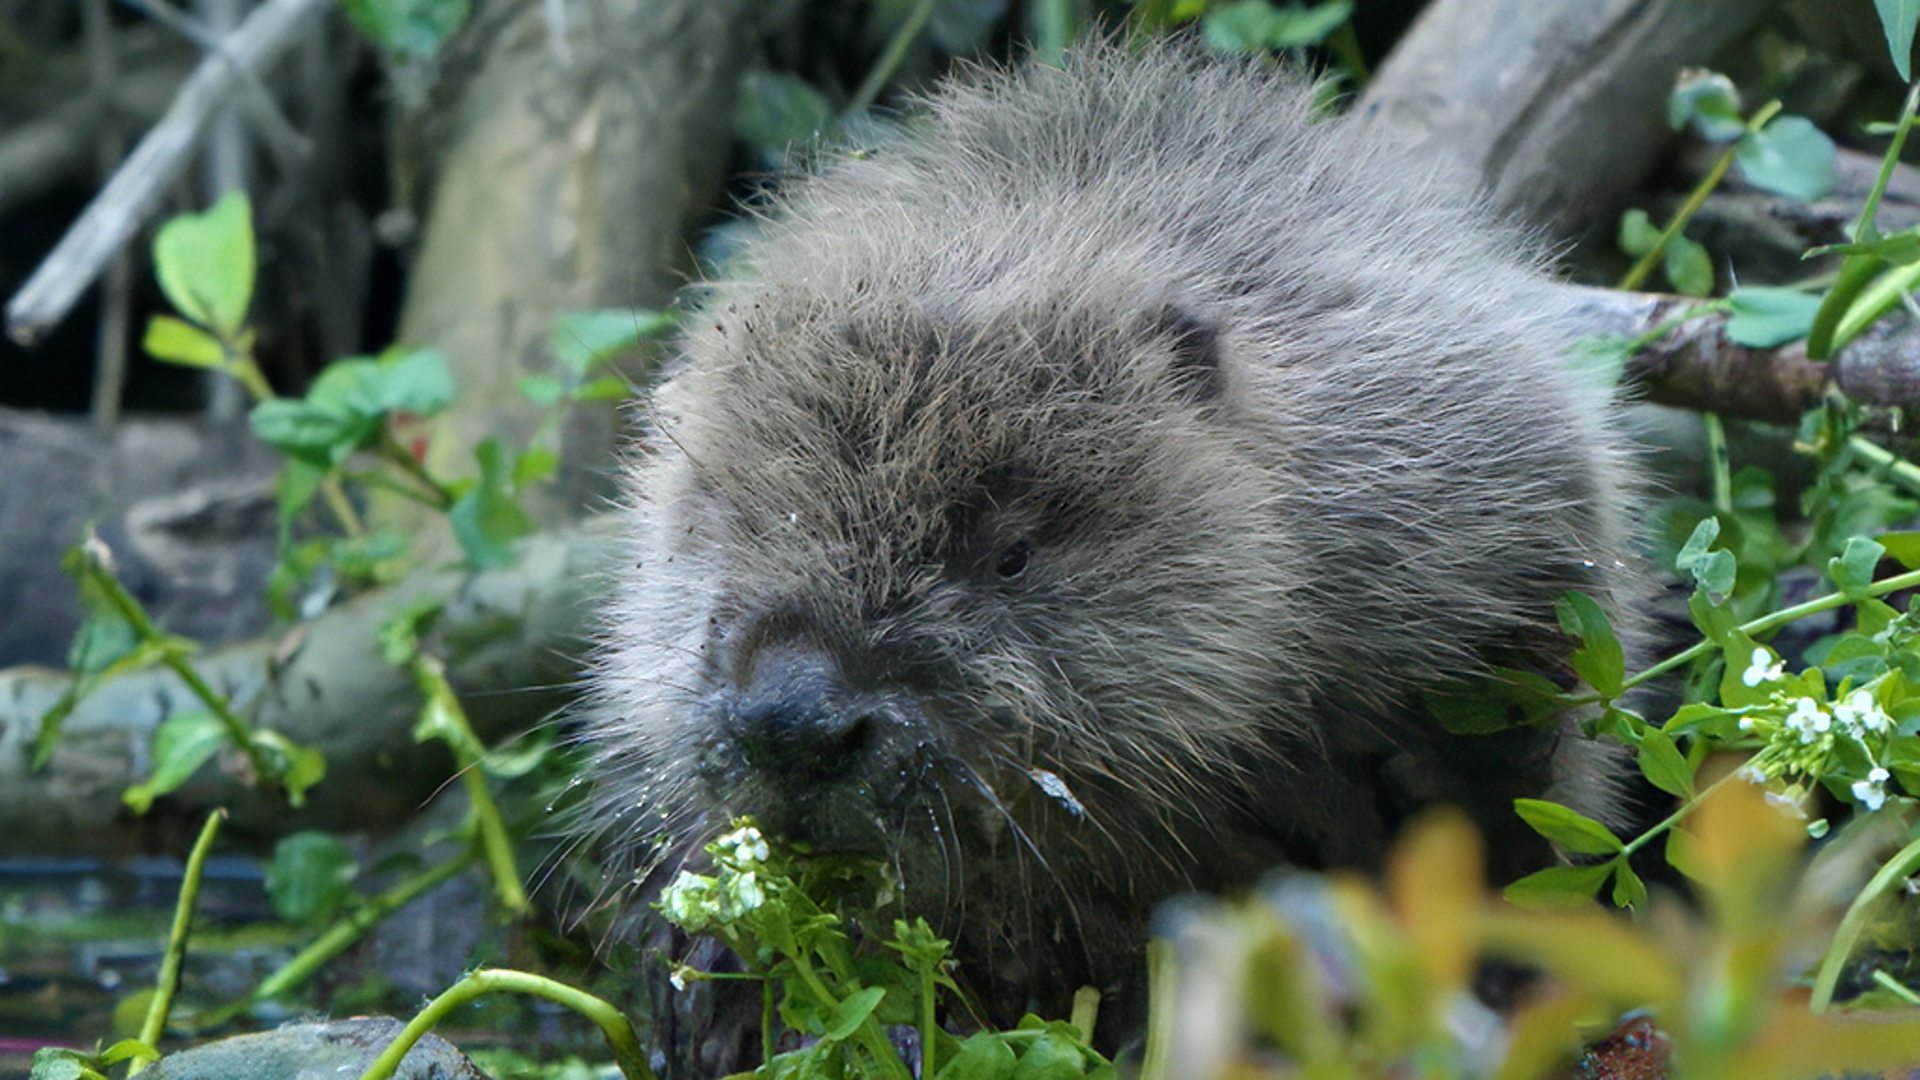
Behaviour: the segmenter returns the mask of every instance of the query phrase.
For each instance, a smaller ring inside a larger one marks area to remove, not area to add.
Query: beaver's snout
[[[888,738],[888,728],[901,726],[900,713],[877,696],[854,691],[832,660],[809,649],[787,648],[764,654],[754,663],[751,677],[732,702],[722,721],[725,735],[735,744],[746,766],[778,786],[831,782],[871,773],[897,740]]]
[[[723,694],[711,721],[714,753],[708,757],[708,779],[718,790],[754,796],[737,809],[784,822],[804,839],[826,840],[817,818],[850,812],[861,818],[900,802],[912,787],[931,743],[920,710],[909,696],[858,686],[827,653],[802,644],[759,649],[737,687]]]

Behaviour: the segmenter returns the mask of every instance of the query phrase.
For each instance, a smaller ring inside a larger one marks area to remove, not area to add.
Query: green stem
[[[451,507],[456,500],[451,491],[429,473],[413,453],[396,441],[390,431],[383,430],[377,447],[381,456],[394,464],[429,493],[426,497],[431,505],[443,511]]]
[[[154,625],[142,606],[130,595],[102,561],[89,552],[83,556],[84,572],[144,642],[157,648],[162,664],[173,672],[219,721],[231,742],[241,751],[258,777],[266,782],[277,782],[278,774],[254,741],[250,727],[233,712],[226,698],[213,690],[185,658],[178,647],[168,645],[168,636]]]
[[[469,845],[456,856],[411,876],[359,906],[331,926],[284,965],[262,981],[240,1007],[272,999],[302,984],[323,965],[344,951],[374,926],[415,899],[471,866],[477,858],[475,847]]]
[[[255,402],[270,400],[276,397],[275,392],[269,384],[249,351],[243,350],[230,350],[231,358],[226,369],[243,385]]]
[[[1852,254],[1844,258],[1838,276],[1820,305],[1808,338],[1807,353],[1811,359],[1825,360],[1896,303],[1900,294],[1912,286],[1913,268],[1901,268],[1876,283],[1884,262],[1872,254]],[[1903,106],[1899,123],[1881,163],[1881,167],[1852,231],[1852,239],[1857,242],[1870,241],[1876,234],[1875,218],[1880,202],[1894,172],[1920,102],[1920,81],[1914,83]]]
[[[1167,1080],[1171,1077],[1169,1056],[1174,1034],[1174,1003],[1177,990],[1177,973],[1172,943],[1166,939],[1154,938],[1149,941],[1147,947],[1149,1016],[1143,1057],[1138,1080]]]
[[[493,882],[497,899],[508,912],[520,916],[530,905],[517,866],[511,836],[496,802],[492,799],[481,764],[482,744],[445,676],[443,664],[429,654],[417,653],[408,667],[428,705],[452,731],[441,737],[453,753],[473,816],[478,842]]]
[[[855,1038],[882,1074],[895,1080],[913,1080],[912,1076],[870,1013],[855,1030]],[[815,997],[821,1006],[830,1010],[838,1007],[842,999],[827,986],[806,956],[788,954],[802,982]]]
[[[1040,63],[1057,65],[1062,55],[1076,33],[1078,19],[1077,0],[1033,0],[1028,9],[1028,25],[1033,44],[1033,57]]]
[[[205,863],[226,813],[222,808],[210,814],[188,858],[165,953],[153,995],[136,1039],[150,1047],[158,1047],[179,981],[180,968],[184,958],[189,930]],[[136,1057],[128,1065],[128,1077],[138,1074],[156,1058]]]
[[[1920,868],[1920,839],[1916,839],[1898,852],[1873,877],[1848,908],[1822,961],[1816,977],[1809,1006],[1814,1013],[1823,1013],[1830,1007],[1837,982],[1847,958],[1864,928],[1868,911],[1875,900]]]
[[[1669,220],[1653,247],[1641,256],[1616,286],[1623,290],[1637,289],[1644,283],[1674,237],[1679,235],[1722,181],[1736,159],[1738,142],[1725,151],[1706,175],[1689,194],[1688,198]],[[1764,127],[1781,109],[1781,102],[1773,101],[1759,109],[1747,122],[1746,131],[1751,134]]]
[[[846,114],[854,114],[864,111],[876,101],[880,92],[893,77],[904,60],[908,50],[924,29],[934,13],[937,0],[921,0],[897,30],[847,105]]]
[[[1876,969],[1872,976],[1875,983],[1911,1006],[1920,1007],[1920,994],[1900,982],[1884,969]]]
[[[1090,986],[1078,988],[1074,996],[1070,1022],[1079,1033],[1083,1041],[1092,1044],[1101,998],[1100,991]]]
[[[274,400],[277,396],[247,347],[226,344],[229,359],[226,370],[238,380],[256,402]],[[364,535],[365,527],[336,477],[328,476],[321,481],[321,493],[329,508],[344,532],[353,537]]]
[[[1668,816],[1625,844],[1615,858],[1629,858],[1657,836],[1664,834],[1689,816],[1714,792],[1740,775],[1737,770],[1729,773],[1685,801]]]
[[[922,1050],[920,1071],[921,1077],[933,1077],[936,1073],[936,1039],[939,1031],[936,1016],[936,992],[935,969],[932,963],[923,960],[918,964],[920,981],[920,1021]]]
[[[1853,230],[1853,238],[1857,241],[1873,235],[1875,231],[1875,217],[1883,196],[1899,162],[1905,141],[1915,119],[1916,110],[1920,108],[1920,80],[1915,80],[1901,108],[1900,119],[1882,161],[1876,180],[1863,205],[1862,211]]]
[[[1893,576],[1871,584],[1857,596],[1836,592],[1777,611],[1742,624],[1738,629],[1749,636],[1761,634],[1802,618],[1853,603],[1860,597],[1876,598],[1906,589],[1920,587],[1920,569]],[[1704,639],[1694,645],[1624,680],[1621,689],[1631,689],[1685,665],[1713,651],[1718,646],[1710,639]],[[1567,705],[1580,705],[1596,703],[1602,699],[1596,693],[1566,699]]]
[[[1856,435],[1849,438],[1849,449],[1858,456],[1865,459],[1875,467],[1885,469],[1890,480],[1911,492],[1920,494],[1920,467],[1891,452],[1862,436]]]
[[[608,1002],[572,987],[530,973],[501,969],[485,969],[473,972],[437,997],[415,1016],[361,1076],[361,1080],[390,1080],[413,1045],[452,1011],[480,997],[501,991],[531,995],[572,1009],[599,1026],[614,1055],[616,1065],[627,1080],[654,1080],[655,1075],[647,1063],[631,1023]]]
[[[1701,414],[1707,441],[1712,484],[1713,502],[1716,513],[1731,521],[1733,506],[1731,488],[1731,468],[1725,428],[1721,418],[1715,411]]]

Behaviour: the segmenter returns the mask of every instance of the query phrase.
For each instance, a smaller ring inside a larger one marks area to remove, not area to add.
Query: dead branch
[[[111,120],[134,132],[151,125],[161,114],[161,104],[173,97],[185,74],[183,67],[169,61],[159,61],[128,71],[118,79],[110,95],[81,92],[30,121],[21,124],[0,135],[0,214],[48,190],[69,177],[79,175],[95,165],[95,154],[102,131]]]
[[[152,213],[161,195],[184,171],[207,129],[250,72],[259,73],[277,61],[298,40],[310,21],[333,6],[329,0],[265,0],[225,42],[222,50],[204,57],[159,122],[153,127],[7,306],[8,331],[15,340],[29,345],[62,317]]]
[[[1832,363],[1809,360],[1802,341],[1767,350],[1740,345],[1726,336],[1727,315],[1709,310],[1685,317],[1704,302],[1692,298],[1565,285],[1580,325],[1589,333],[1637,339],[1676,319],[1675,324],[1628,360],[1622,381],[1636,398],[1657,404],[1720,413],[1723,417],[1791,425],[1834,389],[1865,405],[1910,408],[1920,407],[1920,328],[1902,313],[1893,312],[1839,353]]]
[[[27,772],[28,754],[44,713],[71,685],[67,674],[37,667],[0,671],[0,831],[10,852],[138,849],[144,836],[202,818],[213,806],[228,806],[239,829],[272,835],[299,828],[360,827],[403,819],[447,776],[444,750],[416,745],[409,733],[420,702],[409,674],[382,661],[376,632],[385,620],[422,596],[446,599],[439,628],[454,685],[473,694],[467,704],[477,729],[496,737],[547,711],[579,666],[587,606],[608,551],[609,523],[529,539],[516,566],[472,576],[453,569],[425,570],[390,588],[360,598],[284,635],[257,639],[195,658],[197,671],[255,723],[326,753],[329,773],[303,811],[289,811],[282,796],[249,786],[228,761],[209,768],[141,820],[129,816],[119,794],[149,771],[152,731],[175,709],[194,707],[192,698],[170,671],[146,670],[110,680],[69,715],[58,748],[45,772]]]

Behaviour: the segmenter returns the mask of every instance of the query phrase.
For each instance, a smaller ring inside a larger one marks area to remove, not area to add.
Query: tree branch
[[[60,320],[152,213],[161,195],[181,174],[210,124],[247,76],[271,66],[297,41],[310,20],[332,7],[331,0],[265,0],[225,43],[225,49],[205,56],[173,101],[162,120],[152,128],[6,308],[8,331],[15,340],[28,345]]]

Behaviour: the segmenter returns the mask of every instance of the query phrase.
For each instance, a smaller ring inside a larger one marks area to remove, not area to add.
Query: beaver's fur
[[[606,612],[591,724],[602,802],[596,826],[635,884],[746,813],[821,846],[873,849],[894,858],[905,903],[949,932],[975,984],[994,978],[1002,1006],[1132,972],[1150,905],[1177,890],[1232,888],[1279,861],[1367,864],[1409,808],[1436,799],[1465,804],[1505,843],[1519,843],[1510,799],[1543,793],[1604,811],[1606,756],[1557,727],[1449,738],[1419,703],[1422,690],[1503,663],[1566,678],[1554,599],[1579,588],[1615,610],[1627,586],[1628,466],[1607,391],[1570,366],[1568,321],[1541,277],[1538,249],[1422,161],[1408,160],[1350,120],[1316,120],[1310,84],[1256,62],[1211,59],[1189,48],[1089,45],[1053,65],[966,72],[925,101],[904,135],[863,153],[829,157],[784,186],[735,280],[715,282],[685,331],[681,363],[651,398],[650,434],[631,471],[631,557]]]

